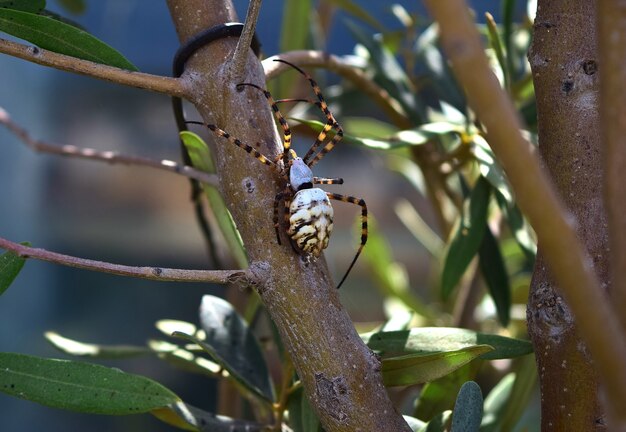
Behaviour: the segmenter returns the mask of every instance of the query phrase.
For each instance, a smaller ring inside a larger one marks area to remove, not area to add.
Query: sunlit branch
[[[68,56],[32,46],[28,46],[0,38],[0,53],[7,54],[27,61],[65,71],[71,72],[128,86],[144,89],[183,98],[188,95],[182,79],[175,78],[130,71]]]

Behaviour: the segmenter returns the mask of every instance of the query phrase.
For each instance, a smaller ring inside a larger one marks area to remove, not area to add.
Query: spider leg
[[[367,215],[367,207],[365,202],[363,199],[327,192],[327,196],[332,199],[361,206],[361,240],[360,245],[352,261],[343,277],[337,287],[338,290],[346,279],[363,249],[367,241],[368,234]]]
[[[242,83],[237,86],[250,86],[260,90],[268,101],[276,118],[280,125],[283,130],[283,153],[282,157],[285,168],[288,161],[289,150],[291,147],[292,136],[290,128],[286,120],[280,111],[276,102],[273,98],[270,92],[254,84],[250,83]]]
[[[321,160],[321,158],[331,151],[334,147],[343,137],[343,130],[330,111],[325,101],[322,93],[316,81],[306,72],[297,66],[287,61],[280,59],[275,59],[274,61],[284,63],[295,69],[305,77],[309,82],[319,101],[313,103],[319,107],[327,118],[327,123],[319,134],[316,140],[309,150],[303,158],[304,162],[310,167],[314,165]],[[331,141],[327,143],[317,155],[312,160],[311,158],[315,153],[319,147],[325,140],[328,133],[331,129],[335,129],[335,134]]]
[[[329,178],[313,177],[313,183],[316,184],[343,184],[344,182],[342,178]]]
[[[238,139],[233,137],[227,132],[214,125],[196,121],[187,121],[184,123],[190,124],[194,124],[206,126],[210,130],[219,137],[225,138],[227,140],[231,143],[241,148],[254,157],[262,163],[268,166],[273,169],[277,172],[282,175],[282,171],[274,162],[251,146],[243,142]]]

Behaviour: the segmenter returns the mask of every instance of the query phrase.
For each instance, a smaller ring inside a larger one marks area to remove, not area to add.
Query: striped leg
[[[313,177],[313,183],[316,184],[343,184],[344,182],[342,178],[335,178],[333,179],[329,178]]]
[[[310,167],[314,165],[321,160],[321,158],[331,151],[334,147],[343,137],[343,130],[328,108],[321,91],[315,80],[307,73],[295,65],[287,61],[280,59],[275,59],[274,61],[284,63],[295,69],[305,77],[309,81],[318,100],[315,104],[322,110],[327,119],[327,123],[319,134],[316,140],[309,150],[303,158],[304,162]],[[331,141],[327,143],[317,155],[312,160],[311,158],[326,139],[328,133],[331,129],[335,129],[335,134]]]
[[[282,174],[282,172],[274,162],[258,151],[251,146],[243,142],[238,139],[233,137],[227,132],[214,125],[196,121],[186,121],[185,124],[194,124],[206,126],[210,130],[216,135],[220,137],[224,138],[233,144],[241,148],[253,156],[262,163],[268,166],[273,169],[278,173]]]
[[[255,88],[261,91],[264,95],[268,101],[276,118],[283,130],[283,155],[282,157],[284,166],[286,167],[288,160],[289,151],[291,147],[292,136],[291,133],[290,128],[286,120],[280,111],[277,104],[272,97],[270,92],[254,84],[250,83],[242,83],[237,86],[250,86]]]
[[[337,287],[338,290],[346,279],[362,251],[367,241],[368,234],[367,223],[367,207],[365,202],[363,199],[331,193],[327,192],[327,196],[332,199],[361,206],[361,240],[360,245],[352,261],[343,277]]]

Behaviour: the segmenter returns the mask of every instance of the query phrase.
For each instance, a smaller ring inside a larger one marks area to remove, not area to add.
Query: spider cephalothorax
[[[360,245],[348,269],[337,287],[342,285],[361,252],[367,240],[367,208],[363,199],[327,192],[313,186],[317,184],[343,184],[343,179],[339,178],[334,179],[314,177],[310,168],[321,160],[343,138],[343,131],[330,111],[316,82],[308,74],[298,67],[282,59],[275,59],[292,67],[302,74],[310,83],[318,101],[295,99],[278,101],[301,101],[310,102],[318,106],[327,118],[326,124],[304,157],[300,158],[291,147],[291,132],[289,126],[269,92],[252,83],[241,83],[238,87],[247,86],[254,87],[262,92],[269,102],[277,120],[283,130],[283,152],[278,161],[273,161],[250,146],[214,125],[206,125],[214,134],[225,139],[239,147],[276,171],[284,180],[286,185],[283,191],[277,194],[274,201],[274,223],[278,243],[281,244],[281,225],[279,221],[279,206],[281,199],[284,203],[283,218],[286,231],[295,250],[309,258],[317,258],[328,245],[330,235],[333,228],[333,209],[329,199],[355,204],[361,207],[362,228]],[[327,139],[331,129],[335,129],[332,139]],[[282,159],[282,167],[277,164]]]

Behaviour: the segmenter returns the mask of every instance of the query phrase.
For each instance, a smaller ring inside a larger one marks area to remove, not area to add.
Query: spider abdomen
[[[294,197],[290,205],[290,212],[288,234],[291,239],[299,249],[305,253],[318,257],[324,249],[328,246],[329,238],[333,228],[333,209],[326,194],[322,189],[316,188],[309,188],[298,191]]]

